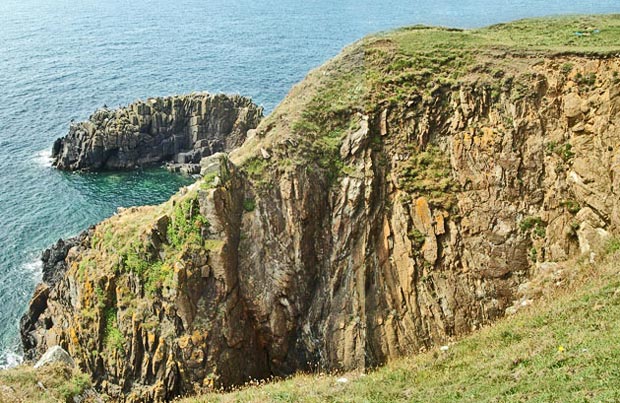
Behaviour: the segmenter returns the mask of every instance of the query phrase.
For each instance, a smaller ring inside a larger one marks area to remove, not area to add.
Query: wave
[[[13,331],[10,331],[3,336],[0,340],[0,370],[14,367],[23,363],[23,356],[21,353],[21,343],[19,339],[19,334],[17,328]],[[40,253],[36,253],[31,255],[29,260],[21,265],[21,272],[25,277],[29,277],[34,284],[36,284],[42,281],[42,267],[43,263],[40,257]]]
[[[40,256],[40,253],[37,253],[35,257],[30,261],[22,265],[23,272],[30,276],[33,280],[35,284],[37,284],[42,281],[42,273],[43,263]]]
[[[4,351],[0,352],[0,370],[6,369],[10,368],[15,367],[23,363],[23,357],[22,355],[9,350]]]
[[[40,151],[36,153],[33,159],[34,162],[38,165],[42,167],[48,168],[52,167],[52,164],[53,160],[51,154],[51,150],[47,149]]]

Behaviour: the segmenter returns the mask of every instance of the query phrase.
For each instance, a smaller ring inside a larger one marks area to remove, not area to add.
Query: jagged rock
[[[342,145],[340,149],[340,155],[343,159],[348,157],[357,153],[359,149],[365,145],[368,139],[369,126],[368,123],[368,116],[362,116],[359,122],[360,128],[356,131],[348,135],[343,141]]]
[[[67,351],[65,351],[62,347],[58,346],[53,346],[47,350],[43,356],[38,360],[34,366],[35,369],[38,368],[55,363],[63,363],[67,365],[72,368],[75,366],[75,363]]]
[[[66,242],[60,238],[56,244],[44,251],[41,259],[43,263],[43,281],[51,286],[58,281],[64,274],[66,267],[65,259],[68,251],[75,243],[70,240]]]
[[[85,122],[71,125],[68,135],[55,141],[52,151],[53,165],[62,170],[114,170],[127,169],[169,161],[174,161],[181,164],[198,164],[201,158],[219,151],[229,150],[242,144],[246,137],[248,130],[256,128],[263,116],[263,108],[256,106],[248,97],[202,94],[156,98],[137,102],[116,110],[101,109],[96,112]],[[194,167],[186,170],[188,174],[196,171]]]
[[[42,313],[46,311],[47,307],[47,301],[50,289],[48,285],[42,283],[37,286],[31,299],[29,305],[27,312],[23,315],[20,321],[20,332],[22,344],[25,354],[25,359],[33,359],[37,352],[36,348],[40,343],[40,339],[39,335],[36,331],[36,325]],[[45,329],[47,326],[43,326]]]
[[[207,157],[203,158],[200,163],[201,169],[200,174],[203,176],[207,176],[213,174],[219,173],[221,165],[222,158],[227,159],[227,153],[217,153]]]

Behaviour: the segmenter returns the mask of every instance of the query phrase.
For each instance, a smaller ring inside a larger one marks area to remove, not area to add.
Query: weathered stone
[[[71,125],[68,135],[55,141],[52,151],[53,165],[62,170],[122,170],[169,161],[175,161],[181,164],[199,163],[201,157],[218,151],[229,150],[242,144],[245,140],[248,130],[256,128],[263,116],[263,109],[254,104],[248,97],[202,94],[150,99],[146,102],[140,101],[118,110],[101,109],[96,112],[85,122]]]
[[[228,159],[226,153],[217,153],[210,156],[203,158],[200,163],[201,168],[200,173],[202,176],[206,176],[214,174],[219,174],[221,166],[222,160]]]
[[[62,363],[66,364],[72,368],[75,366],[75,363],[69,354],[62,347],[58,346],[53,346],[47,350],[34,366],[35,369],[48,365],[56,363]]]
[[[360,148],[364,146],[368,139],[369,126],[368,121],[368,116],[361,116],[359,122],[360,128],[356,131],[349,134],[343,141],[342,145],[340,149],[340,154],[341,158],[346,158],[351,155],[355,155]]]
[[[574,118],[582,114],[581,106],[583,101],[576,92],[571,92],[564,97],[564,113],[567,118]]]

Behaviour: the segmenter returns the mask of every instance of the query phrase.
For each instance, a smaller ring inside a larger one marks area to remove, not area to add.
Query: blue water
[[[64,174],[51,169],[46,156],[54,139],[64,134],[71,119],[82,120],[100,106],[126,104],[140,98],[198,91],[238,93],[251,96],[269,111],[282,99],[293,84],[303,78],[307,71],[337,54],[343,46],[371,32],[417,23],[466,27],[475,27],[530,16],[566,13],[597,13],[620,12],[620,0],[584,0],[577,2],[562,0],[512,0],[508,1],[464,0],[202,0],[133,0],[1,0],[0,8],[0,366],[19,362],[18,321],[40,276],[38,257],[42,249],[60,237],[69,236],[114,213],[118,206],[155,203],[165,200],[187,181],[182,178],[158,171],[100,175]]]

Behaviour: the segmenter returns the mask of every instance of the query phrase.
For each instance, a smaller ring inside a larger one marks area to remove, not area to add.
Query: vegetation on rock
[[[88,375],[82,373],[77,369],[72,369],[61,363],[55,363],[38,369],[22,366],[0,371],[0,402],[33,402],[44,403],[71,402],[92,386]],[[88,402],[96,401],[87,397],[79,401]]]

